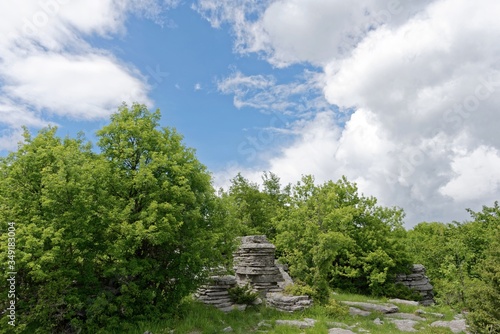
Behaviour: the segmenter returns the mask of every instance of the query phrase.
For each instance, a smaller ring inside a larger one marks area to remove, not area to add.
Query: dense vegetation
[[[149,112],[144,105],[135,104],[130,107],[124,105],[112,116],[110,124],[98,131],[99,154],[82,138],[58,138],[54,127],[43,129],[34,139],[25,131],[25,143],[7,157],[0,160],[0,246],[2,261],[0,265],[0,309],[7,308],[7,249],[9,224],[15,223],[16,309],[16,330],[21,333],[76,332],[96,333],[106,329],[127,330],[126,323],[165,318],[179,312],[180,301],[195,290],[212,268],[230,263],[235,236],[264,233],[276,246],[280,261],[287,264],[293,277],[320,302],[328,302],[331,289],[370,295],[412,298],[411,292],[393,284],[394,275],[407,271],[411,263],[423,263],[435,287],[438,302],[469,312],[468,320],[478,333],[500,333],[500,209],[497,203],[478,212],[470,211],[472,220],[464,223],[421,223],[408,232],[403,227],[404,212],[400,209],[378,206],[375,198],[359,194],[356,185],[345,179],[316,184],[312,176],[305,176],[295,184],[281,185],[278,175],[264,172],[260,186],[237,174],[228,190],[215,193],[208,171],[196,158],[194,152],[182,144],[182,137],[173,129],[159,127],[160,112]],[[0,326],[2,333],[12,330],[7,317],[2,315]]]

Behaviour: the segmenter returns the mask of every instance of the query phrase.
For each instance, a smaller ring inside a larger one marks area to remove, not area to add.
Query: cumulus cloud
[[[252,6],[253,1],[245,1],[252,11],[235,15],[232,4],[208,0],[200,0],[198,10],[212,22],[232,24],[238,52],[256,52],[273,65],[283,67],[293,64],[312,64],[318,68],[316,85],[308,85],[322,92],[322,97],[330,106],[301,118],[286,127],[295,129],[295,141],[280,147],[280,153],[261,161],[257,168],[246,167],[248,175],[258,181],[256,170],[270,169],[288,181],[298,180],[301,174],[315,174],[319,181],[346,176],[357,183],[364,194],[377,196],[384,205],[398,205],[406,210],[408,227],[425,220],[461,220],[467,218],[466,208],[480,209],[480,205],[489,205],[500,196],[500,135],[496,125],[500,123],[500,45],[496,42],[500,37],[500,24],[496,16],[500,9],[500,3],[492,0],[482,0],[472,3],[466,0],[402,1],[359,1],[354,4],[340,1],[277,0],[260,7]],[[260,108],[261,94],[288,85],[257,74],[251,79],[267,84],[266,88],[234,85],[235,105]],[[347,110],[350,118],[342,122],[338,122],[338,115]],[[294,99],[284,95],[283,103]]]
[[[132,13],[149,18],[161,23],[161,10],[177,6],[178,1],[143,0],[139,1],[95,0],[77,0],[73,1],[53,0],[37,1],[32,0],[19,2],[14,6],[8,2],[0,2],[0,11],[2,18],[0,25],[0,33],[3,37],[0,42],[0,105],[1,123],[8,128],[3,128],[0,143],[0,150],[13,148],[12,140],[19,139],[19,125],[38,127],[49,124],[50,114],[77,119],[90,120],[107,117],[122,102],[140,101],[150,103],[147,95],[149,88],[145,77],[131,65],[125,64],[110,53],[96,48],[87,42],[88,37],[95,36],[110,37],[117,34],[124,34],[126,17]]]

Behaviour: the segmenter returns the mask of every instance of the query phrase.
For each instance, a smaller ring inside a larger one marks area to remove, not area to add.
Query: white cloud
[[[500,153],[496,148],[480,146],[473,151],[462,154],[458,153],[452,160],[452,169],[455,175],[448,183],[438,190],[444,195],[452,197],[455,201],[466,202],[480,198],[495,200],[500,188]]]
[[[143,0],[139,1],[95,0],[41,0],[20,1],[15,6],[5,1],[0,3],[0,33],[3,37],[0,41],[0,106],[1,122],[9,127],[1,131],[6,137],[0,139],[0,143],[6,143],[19,133],[19,125],[38,127],[48,124],[51,115],[81,119],[97,119],[107,117],[123,101],[129,102],[138,101],[149,104],[147,79],[133,67],[122,62],[108,52],[95,48],[86,41],[87,37],[98,35],[107,38],[117,34],[124,34],[126,17],[132,13],[146,17],[162,24],[161,12],[166,8],[176,7],[178,1]],[[2,144],[1,149],[13,146]]]
[[[270,169],[288,181],[298,180],[301,174],[314,173],[318,180],[335,179],[343,175],[356,182],[364,194],[376,196],[385,205],[397,205],[406,209],[408,227],[424,220],[460,220],[468,218],[464,208],[480,209],[481,205],[489,205],[500,196],[499,177],[500,132],[498,132],[500,100],[500,24],[497,17],[500,3],[492,0],[482,0],[473,3],[465,0],[396,1],[396,8],[383,1],[360,1],[353,3],[312,0],[278,0],[261,7],[251,7],[251,15],[237,14],[230,2],[217,5],[211,0],[200,0],[205,6],[204,15],[231,23],[236,34],[236,49],[240,52],[257,52],[275,66],[285,66],[297,63],[310,63],[323,70],[315,88],[323,91],[324,97],[331,105],[323,110],[313,109],[313,115],[296,112],[300,119],[287,127],[295,129],[295,142],[280,147],[281,152],[260,161],[257,168],[247,167],[247,173],[258,181],[256,170]],[[279,87],[288,85],[271,80],[263,80],[269,84],[266,88],[234,85],[235,105],[261,108],[271,104],[259,95],[275,97]],[[341,110],[353,110],[344,127],[337,119],[336,105]],[[293,102],[296,97],[283,94],[282,104]],[[287,111],[292,113],[297,106],[291,104]],[[251,78],[267,78],[257,74]]]

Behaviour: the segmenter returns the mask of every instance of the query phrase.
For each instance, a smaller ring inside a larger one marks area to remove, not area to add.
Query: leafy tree
[[[482,211],[478,212],[468,210],[473,220],[462,223],[445,224],[437,223],[421,223],[408,233],[408,242],[416,260],[428,268],[427,272],[435,289],[437,302],[448,304],[458,309],[464,309],[470,311],[469,320],[477,333],[500,333],[500,302],[500,255],[498,251],[500,243],[500,209],[497,201],[492,208],[484,206]]]
[[[402,226],[403,214],[401,210],[381,207],[376,205],[376,199],[358,195],[356,185],[349,182],[344,178],[336,182],[329,181],[320,186],[314,185],[314,179],[310,176],[306,176],[293,187],[290,209],[274,219],[277,229],[276,244],[282,255],[283,260],[289,264],[291,275],[324,292],[330,286],[358,292],[367,292],[380,295],[397,273],[405,272],[410,262],[403,241],[406,232]]]
[[[235,227],[239,235],[265,234],[271,240],[275,234],[275,228],[272,224],[272,219],[284,206],[287,201],[287,187],[281,190],[280,180],[275,174],[265,172],[262,177],[263,181],[262,191],[258,184],[251,182],[238,173],[236,177],[232,179],[230,189],[223,196],[228,207],[232,208]]]
[[[206,274],[208,268],[219,261],[222,252],[230,247],[222,220],[217,219],[221,212],[206,168],[197,160],[193,150],[182,145],[182,138],[175,130],[167,128],[158,129],[159,111],[149,112],[144,105],[134,104],[130,108],[123,104],[111,118],[111,123],[98,132],[101,154],[92,153],[89,145],[84,145],[81,139],[60,139],[55,136],[55,128],[44,129],[33,140],[26,134],[26,142],[19,150],[0,162],[1,229],[6,230],[8,222],[16,222],[16,235],[19,308],[17,313],[22,325],[33,323],[42,331],[69,332],[84,329],[88,332],[98,332],[104,325],[118,328],[122,320],[141,319],[148,317],[165,317],[182,298],[194,290]],[[0,239],[3,255],[7,242],[3,233]]]
[[[95,265],[96,258],[105,252],[105,237],[102,232],[105,223],[101,218],[109,208],[102,185],[105,179],[103,161],[99,159],[81,139],[60,139],[55,136],[56,128],[50,127],[41,131],[34,139],[25,131],[25,144],[20,146],[19,150],[0,161],[0,194],[1,230],[6,232],[8,223],[15,223],[15,244],[16,298],[16,329],[21,330],[29,323],[56,332],[64,331],[84,317],[84,306],[99,287],[99,278],[102,268]],[[7,234],[2,232],[0,243],[2,257],[7,254]],[[6,278],[2,276],[2,302],[7,301],[4,286]],[[0,328],[9,328],[4,317]],[[3,267],[0,275],[5,275],[7,271]]]

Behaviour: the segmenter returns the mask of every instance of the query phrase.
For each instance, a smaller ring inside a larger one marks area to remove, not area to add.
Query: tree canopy
[[[43,129],[34,139],[25,131],[25,141],[17,151],[0,160],[1,229],[6,231],[8,222],[14,222],[16,230],[17,309],[18,329],[31,323],[47,331],[77,331],[82,328],[94,333],[105,324],[118,326],[121,319],[140,318],[144,315],[161,317],[198,286],[206,273],[205,269],[219,261],[225,246],[223,221],[216,219],[216,198],[207,169],[197,160],[193,150],[182,145],[182,138],[173,128],[158,129],[159,111],[149,112],[144,105],[135,104],[130,107],[122,105],[109,124],[98,131],[100,153],[94,153],[82,139],[62,139],[56,136],[56,127]],[[2,255],[7,247],[6,234],[1,234]],[[2,301],[8,300],[2,287]],[[2,276],[2,286],[7,281]]]

